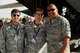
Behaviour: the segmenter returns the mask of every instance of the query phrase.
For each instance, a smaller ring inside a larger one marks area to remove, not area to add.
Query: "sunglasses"
[[[48,12],[56,10],[54,9],[47,9]]]
[[[14,17],[17,17],[15,16],[19,17],[21,15],[13,14]]]

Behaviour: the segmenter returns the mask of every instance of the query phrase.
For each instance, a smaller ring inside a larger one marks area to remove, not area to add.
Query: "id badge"
[[[18,39],[17,35],[16,34],[14,40],[17,41]]]
[[[20,36],[18,36],[18,39],[20,39]]]
[[[19,38],[20,40],[20,36],[15,35],[14,41],[15,40],[16,42]]]
[[[36,43],[36,40],[33,38],[31,41],[34,43]]]

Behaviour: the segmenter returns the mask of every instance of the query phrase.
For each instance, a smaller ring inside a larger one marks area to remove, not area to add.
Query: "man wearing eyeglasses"
[[[3,49],[2,53],[24,53],[24,25],[19,22],[20,17],[21,13],[18,9],[13,9],[11,12],[11,18],[12,18],[10,22],[3,24],[2,29],[2,34],[4,38],[2,39],[4,39],[3,42],[4,42],[3,45],[2,44],[4,51]]]
[[[58,10],[56,6],[53,4],[49,4],[47,8],[48,17],[45,18],[47,18],[45,23],[46,25],[46,30],[47,36],[46,40],[48,44],[48,53],[70,53],[70,52],[69,49],[70,51],[69,46],[69,41],[71,36],[70,27],[69,23],[67,19],[63,17],[58,14]]]
[[[27,38],[26,43],[25,53],[38,53],[41,48],[44,44],[45,42],[45,36],[46,38],[45,34],[46,36],[45,29],[43,23],[42,19],[43,20],[44,13],[43,15],[43,10],[41,8],[37,8],[36,10],[35,8],[34,15],[34,19],[35,17],[34,21],[29,24],[26,25],[25,34],[26,32],[26,40]]]

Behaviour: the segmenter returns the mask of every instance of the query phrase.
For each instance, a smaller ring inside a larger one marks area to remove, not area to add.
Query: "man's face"
[[[47,7],[47,11],[48,15],[50,18],[54,18],[58,13],[58,12],[57,8],[53,5],[51,5]]]
[[[18,12],[16,13],[14,13],[11,15],[13,23],[14,22],[19,22],[20,17],[20,13]]]
[[[40,20],[42,20],[44,15],[43,14],[41,11],[36,11],[36,13],[34,15],[35,19]]]

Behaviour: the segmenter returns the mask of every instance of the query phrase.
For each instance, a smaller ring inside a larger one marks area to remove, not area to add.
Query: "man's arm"
[[[69,46],[70,37],[66,36],[63,41],[63,47],[61,49],[61,53],[66,53],[70,52],[69,49],[70,51]],[[68,33],[68,35],[69,35],[69,34]]]
[[[5,31],[4,28],[5,30],[4,25],[1,29],[0,34],[0,49],[1,53],[6,53],[5,44],[5,33],[7,33],[3,31]]]

